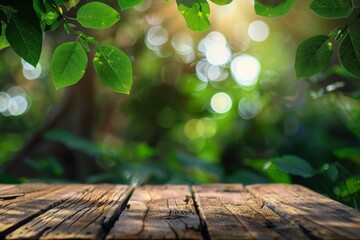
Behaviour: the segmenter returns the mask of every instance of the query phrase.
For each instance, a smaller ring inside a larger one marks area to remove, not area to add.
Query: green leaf
[[[41,20],[42,15],[47,12],[45,4],[42,0],[34,0],[33,3],[33,7],[36,13],[40,20]]]
[[[349,16],[352,12],[353,10],[352,1],[346,0],[313,0],[311,4],[310,5],[311,10],[316,14],[321,17],[330,19],[343,18]]]
[[[218,5],[226,5],[231,3],[233,1],[231,0],[211,0],[212,2]]]
[[[360,157],[360,148],[341,148],[343,149],[338,149],[333,151],[334,155],[339,158],[343,159],[351,157],[354,155],[359,155]]]
[[[42,47],[42,39],[43,41],[42,31],[36,14],[31,3],[30,10],[24,11],[20,11],[13,13],[9,15],[9,21],[5,32],[6,36],[8,42],[16,53],[27,62],[36,67],[37,64],[40,58]]]
[[[58,142],[63,144],[70,149],[80,151],[88,155],[89,156],[98,157],[102,155],[102,153],[94,144],[87,140],[79,137],[69,132],[63,130],[55,129],[54,130],[48,131],[44,134],[44,138],[51,141]]]
[[[310,77],[324,69],[330,61],[333,51],[333,47],[330,41],[328,36],[322,35],[317,35],[306,40],[301,43],[298,47],[296,54],[295,64],[295,68],[296,74],[298,78],[303,77]]]
[[[339,47],[339,59],[341,64],[348,73],[350,74],[354,77],[360,78],[360,34],[349,30],[347,35],[344,38],[341,43]]]
[[[132,69],[131,62],[129,58],[125,53],[118,49],[114,47],[110,46],[101,46],[97,48],[96,54],[93,60],[93,64],[97,74],[101,81],[110,87],[114,91],[122,93],[129,94],[131,88],[132,82]]]
[[[208,18],[210,14],[210,8],[206,0],[176,0],[178,7],[179,12],[182,14],[185,19],[187,25],[191,30],[196,31],[204,31],[209,29],[210,27],[210,23]]]
[[[255,4],[254,6],[256,14],[262,16],[271,18],[276,17],[282,16],[288,13],[294,4],[296,0],[255,0]]]
[[[348,179],[344,182],[339,184],[335,188],[337,191],[337,195],[342,196],[340,197],[345,197],[349,195],[357,192],[360,191],[360,178],[359,176],[355,176]]]
[[[85,72],[87,65],[88,59],[86,53],[79,42],[67,42],[57,47],[52,58],[51,65],[51,76],[53,81],[56,88],[60,88],[72,85],[78,82],[83,76]]]
[[[291,155],[288,155],[272,160],[272,164],[276,165],[280,170],[289,174],[305,177],[310,177],[314,175],[314,171],[310,164],[306,161],[296,156]]]
[[[63,1],[65,6],[68,12],[71,8],[72,8],[76,6],[79,2],[81,0],[66,0],[68,1]]]
[[[83,27],[95,29],[102,29],[107,28],[115,24],[120,18],[120,14],[114,9],[108,5],[100,2],[91,2],[84,5],[78,10],[77,15],[77,19],[78,21]]]
[[[85,51],[90,52],[91,50],[88,42],[86,38],[82,37],[79,38],[80,42],[85,50]]]
[[[143,3],[145,1],[143,0],[118,0],[118,3],[119,5],[122,10],[130,8]]]
[[[280,170],[273,164],[267,159],[244,159],[244,163],[245,165],[250,167],[254,170],[264,175],[274,183],[291,183],[291,177],[286,173]]]
[[[6,38],[5,34],[6,24],[5,24],[1,22],[0,24],[1,28],[0,43],[0,50],[1,50],[9,46],[9,44]]]

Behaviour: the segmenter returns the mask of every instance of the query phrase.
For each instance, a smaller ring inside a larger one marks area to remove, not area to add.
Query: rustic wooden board
[[[0,186],[0,195],[6,195],[23,193],[23,194],[35,192],[38,192],[46,190],[50,187],[49,186],[48,184],[36,183],[34,184],[29,184],[11,185],[4,185]]]
[[[298,185],[285,185],[269,184],[267,185],[256,185],[247,187],[247,189],[255,195],[262,198],[266,206],[280,214],[286,220],[297,224],[310,236],[314,238],[327,239],[360,239],[360,213],[353,209],[332,200]]]
[[[190,187],[170,185],[138,187],[132,194],[133,187],[122,185],[67,185],[24,184],[20,185],[0,185],[0,240],[27,239],[138,239],[360,239],[360,212],[322,196],[304,187],[296,185],[267,184],[263,185],[243,186],[239,184],[215,184]]]
[[[193,189],[196,202],[203,222],[204,228],[206,228],[210,238],[217,239],[283,239],[290,237],[298,239],[308,239],[306,235],[297,227],[285,221],[276,213],[262,204],[261,199],[257,198],[249,192],[241,185],[231,185],[217,184],[213,185],[194,186]]]
[[[132,191],[132,187],[121,185],[98,185],[96,186],[90,186],[84,191],[78,191],[60,204],[40,215],[7,236],[6,239],[32,239],[36,238],[45,239],[98,239],[104,236],[107,232],[126,205],[126,201]]]
[[[9,188],[12,188],[16,186],[17,185],[9,184],[0,184],[0,193],[5,190]]]
[[[195,239],[202,239],[200,228],[200,221],[195,209],[189,186],[163,185],[165,186],[144,186],[136,189],[133,194],[126,208],[110,232],[106,239]]]
[[[60,190],[61,186],[51,186],[44,184],[23,184],[17,186],[13,188],[12,187],[4,189],[1,192],[2,195],[7,195],[24,194],[18,197],[7,199],[0,199],[0,240],[6,234],[21,225],[25,222],[31,219],[40,214],[45,210],[61,202],[63,200],[58,198],[60,197],[54,198],[52,192]]]

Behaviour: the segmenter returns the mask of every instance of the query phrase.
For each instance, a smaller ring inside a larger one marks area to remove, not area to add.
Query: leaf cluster
[[[75,41],[63,43],[55,51],[51,63],[51,76],[56,88],[61,88],[75,84],[82,78],[86,70],[91,49],[90,45],[94,45],[96,52],[91,58],[93,65],[100,80],[116,92],[129,94],[132,83],[132,69],[131,62],[127,55],[119,49],[106,45],[102,46],[95,38],[78,29],[78,24],[85,28],[100,30],[111,27],[121,19],[119,11],[102,2],[92,1],[83,5],[77,9],[76,18],[68,17],[65,12],[78,5],[80,0],[35,0],[31,1],[13,0],[3,0],[0,5],[0,50],[9,46],[23,59],[35,67],[40,59],[44,32],[56,30],[61,25],[67,34],[72,34],[76,37]],[[298,78],[312,76],[324,70],[332,58],[334,41],[340,41],[338,55],[340,63],[349,74],[355,77],[360,77],[360,34],[349,28],[360,19],[360,13],[357,18],[345,25],[333,30],[327,35],[318,35],[305,40],[299,46],[296,54],[295,71]],[[194,31],[205,31],[211,27],[209,19],[210,11],[209,1],[219,5],[229,4],[233,0],[176,0],[176,4],[188,27]],[[357,7],[352,0],[312,0],[310,8],[314,13],[323,18],[331,19],[348,18]],[[289,12],[294,5],[295,0],[255,0],[254,8],[258,15],[266,17],[280,17]],[[118,5],[120,9],[124,10],[142,3],[145,0],[118,0]]]
[[[305,77],[310,77],[324,70],[331,60],[333,53],[333,41],[340,41],[340,45],[338,49],[338,55],[340,63],[348,73],[354,77],[360,78],[360,34],[351,30],[349,27],[360,19],[360,13],[357,18],[345,25],[333,30],[327,35],[318,35],[308,38],[300,44],[297,50],[295,62],[295,71],[298,78]],[[312,0],[312,1],[309,7],[315,14],[322,18],[329,19],[335,19],[348,18],[358,6],[356,6],[352,0]],[[255,0],[255,10],[257,14],[266,17],[278,17],[284,15],[290,11],[296,0],[284,0],[280,1],[270,0]]]
[[[69,17],[63,12],[69,10],[79,4],[79,0],[43,0],[23,1],[19,0],[11,1],[1,1],[0,10],[1,31],[0,40],[0,50],[9,46],[22,58],[36,68],[40,58],[43,41],[43,33],[47,31],[52,31],[58,28],[62,25],[67,34],[72,34],[76,37],[75,41],[65,42],[56,48],[51,61],[51,76],[56,88],[60,88],[76,84],[84,75],[88,65],[88,57],[91,51],[91,44],[95,45],[96,53],[92,57],[95,70],[100,80],[102,81],[114,91],[129,94],[132,82],[132,68],[130,59],[124,52],[112,46],[102,45],[93,37],[88,35],[78,29],[78,25],[91,29],[103,29],[111,27],[120,20],[120,14],[117,10],[102,2],[93,1],[83,5],[76,11],[76,18]],[[118,0],[119,7],[125,9],[141,3],[143,1],[138,1]]]

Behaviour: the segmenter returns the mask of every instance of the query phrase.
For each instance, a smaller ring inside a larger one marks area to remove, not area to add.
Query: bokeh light
[[[0,111],[1,113],[5,112],[8,108],[9,102],[11,99],[11,97],[5,92],[0,92]]]
[[[225,113],[229,111],[231,109],[232,105],[232,100],[228,94],[223,92],[219,92],[214,95],[213,96],[211,99],[211,108],[217,113]]]
[[[194,61],[196,56],[195,57],[194,46],[194,41],[193,39],[188,33],[184,32],[180,32],[175,34],[172,38],[172,39],[171,43],[176,52],[180,57],[181,60],[185,63],[190,63]]]
[[[26,62],[26,61],[22,59],[21,61],[23,68],[23,74],[25,78],[29,80],[33,80],[39,78],[41,76],[42,72],[42,67],[39,62],[35,68],[30,64]]]
[[[23,114],[27,109],[28,107],[28,103],[25,97],[21,96],[16,96],[10,99],[8,106],[8,110],[11,115],[16,116]]]
[[[145,41],[146,44],[150,49],[155,50],[159,47],[165,44],[168,40],[168,34],[167,30],[160,25],[155,25],[157,26],[152,26],[147,33]]]
[[[235,57],[231,63],[231,71],[232,75],[236,81],[240,86],[246,87],[250,87],[256,84],[261,70],[261,66],[259,61],[255,57],[245,54]]]
[[[214,65],[225,65],[230,59],[231,55],[231,51],[224,36],[221,33],[217,32],[210,32],[205,38],[201,40],[198,47],[199,51],[203,53],[205,56],[208,62]]]
[[[251,23],[248,28],[248,34],[250,38],[254,41],[259,42],[265,41],[268,38],[269,34],[269,29],[266,23],[262,21],[255,21]]]
[[[185,126],[184,127],[184,135],[190,139],[206,138],[210,138],[212,137],[216,134],[217,130],[217,125],[216,121],[210,118],[205,118],[201,119],[192,119],[186,122]]]
[[[244,119],[250,119],[254,118],[261,110],[262,108],[262,106],[261,102],[257,96],[257,98],[253,97],[243,97],[240,101],[238,105],[238,107],[239,115]]]
[[[19,86],[14,86],[10,88],[5,92],[0,92],[0,113],[5,116],[18,116],[26,112],[28,108],[28,100],[26,99],[26,95],[27,95],[24,89]]]
[[[210,64],[207,60],[204,59],[199,61],[196,65],[196,74],[199,79],[204,82],[215,81],[220,81],[224,80],[229,76],[228,72],[224,67]]]

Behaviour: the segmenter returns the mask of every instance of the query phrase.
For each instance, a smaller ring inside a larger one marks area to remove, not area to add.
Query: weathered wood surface
[[[146,186],[136,189],[131,198],[126,208],[110,232],[107,239],[195,239],[202,239],[200,228],[200,221],[195,209],[192,199],[189,186],[173,186],[165,185],[163,186]]]
[[[291,236],[297,239],[307,239],[307,237],[297,225],[289,223],[276,213],[263,204],[262,198],[257,198],[241,185],[217,185],[197,186],[193,187],[195,194],[195,199],[199,207],[199,211],[205,227],[210,237],[216,239],[282,239]]]
[[[360,216],[359,212],[298,185],[282,185],[273,184],[245,186],[238,184],[217,184],[196,186],[174,185],[150,186],[135,187],[123,185],[64,185],[24,184],[22,185],[0,185],[0,239],[143,239],[360,239]]]
[[[41,236],[41,239],[94,239],[102,237],[116,220],[125,206],[125,202],[130,194],[131,188],[127,186],[100,185],[98,186],[74,186],[77,190],[68,195],[65,200],[53,208],[41,215],[36,217],[7,236],[6,239],[33,239]]]
[[[248,187],[249,191],[259,198],[261,198],[266,206],[280,215],[287,221],[296,223],[301,229],[311,237],[316,238],[321,238],[325,237],[335,239],[343,239],[347,238],[360,239],[360,214],[348,207],[322,196],[299,185],[266,185],[257,185]]]

